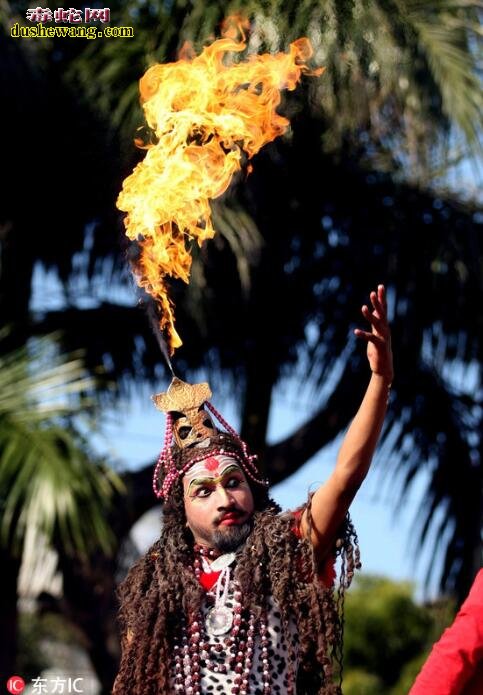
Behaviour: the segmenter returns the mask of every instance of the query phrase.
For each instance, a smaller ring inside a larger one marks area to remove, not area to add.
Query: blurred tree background
[[[82,349],[84,371],[96,380],[82,388],[102,408],[146,383],[156,389],[169,378],[145,315],[137,303],[126,258],[129,252],[115,201],[123,179],[143,155],[132,143],[142,120],[136,82],[151,63],[175,60],[179,48],[188,38],[198,51],[218,34],[222,17],[241,8],[252,23],[248,38],[248,52],[286,50],[290,41],[306,34],[314,45],[314,64],[327,68],[321,79],[308,79],[284,99],[281,110],[291,121],[290,131],[255,157],[252,176],[237,180],[228,193],[212,206],[218,236],[195,253],[190,287],[174,286],[178,326],[185,345],[176,353],[176,372],[187,379],[203,367],[218,393],[236,393],[244,435],[261,457],[272,483],[287,478],[347,426],[367,380],[365,359],[348,336],[369,288],[382,281],[388,289],[396,362],[394,392],[380,456],[385,471],[399,483],[394,503],[404,504],[418,470],[427,470],[430,479],[415,531],[423,545],[432,531],[436,540],[427,574],[442,555],[441,590],[463,599],[481,562],[483,506],[481,339],[483,335],[481,213],[470,176],[481,164],[480,3],[463,0],[338,0],[228,3],[172,1],[111,3],[111,26],[134,26],[134,38],[89,41],[66,39],[22,40],[9,37],[12,23],[27,24],[22,3],[0,2],[0,48],[4,179],[0,210],[0,317],[11,329],[0,346],[5,356],[57,330],[56,356]],[[114,591],[120,551],[133,523],[153,505],[150,484],[152,461],[144,469],[122,475],[124,487],[107,485],[120,498],[105,508],[104,520],[113,533],[109,555],[100,547],[88,549],[74,561],[58,530],[63,515],[56,516],[52,534],[63,577],[63,600],[49,603],[77,626],[106,693],[118,660]],[[268,445],[266,435],[274,387],[288,375],[314,386],[313,416],[284,440]],[[12,674],[17,573],[21,548],[4,541],[1,553],[9,574],[0,617],[1,641],[13,647],[2,656],[1,670]],[[32,280],[39,265],[57,274],[64,290],[63,305],[32,312]],[[0,467],[3,521],[5,526],[4,504],[12,482],[12,468]],[[13,472],[28,483],[26,451]],[[458,190],[449,186],[454,169],[466,172]],[[57,413],[52,413],[52,426],[73,426]],[[375,668],[367,676],[385,684],[385,676]],[[16,514],[23,513],[20,495]]]
[[[421,606],[414,601],[412,588],[408,583],[392,581],[371,575],[358,578],[347,597],[345,615],[345,629],[344,662],[345,670],[344,695],[406,695],[414,681],[432,646],[454,617],[454,603],[447,600]]]

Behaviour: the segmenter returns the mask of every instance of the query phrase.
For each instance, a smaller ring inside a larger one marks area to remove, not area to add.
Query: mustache
[[[216,524],[221,523],[221,522],[226,516],[231,515],[239,517],[244,515],[245,512],[237,507],[233,507],[225,509],[219,516],[217,516],[214,520]]]

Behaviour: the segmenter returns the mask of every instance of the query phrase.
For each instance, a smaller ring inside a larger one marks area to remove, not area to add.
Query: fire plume
[[[134,268],[135,279],[156,301],[160,317],[160,328],[166,337],[170,354],[183,343],[174,328],[174,305],[168,294],[167,279],[171,277],[189,283],[191,263],[190,246],[194,240],[200,245],[215,234],[211,217],[210,201],[226,192],[235,173],[241,169],[244,158],[250,159],[266,144],[285,132],[289,121],[276,112],[282,89],[294,90],[303,73],[310,72],[306,64],[312,53],[309,39],[301,38],[291,44],[288,53],[253,55],[236,62],[227,54],[242,52],[246,47],[242,24],[237,20],[225,24],[224,37],[215,41],[196,56],[188,43],[181,51],[179,61],[151,66],[140,80],[140,95],[147,123],[154,133],[155,144],[145,144],[146,156],[125,180],[116,206],[127,213],[125,223],[127,237],[138,242],[140,253]]]

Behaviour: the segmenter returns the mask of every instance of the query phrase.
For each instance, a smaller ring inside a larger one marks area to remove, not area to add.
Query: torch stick
[[[164,357],[171,374],[174,378],[176,376],[171,362],[167,343],[162,334],[159,324],[159,320],[156,314],[154,303],[149,299],[145,301],[140,300],[140,304],[143,304],[146,308],[146,312],[154,335],[157,341],[163,356]]]

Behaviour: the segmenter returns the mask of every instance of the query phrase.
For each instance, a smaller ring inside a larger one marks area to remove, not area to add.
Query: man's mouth
[[[242,515],[242,513],[237,511],[238,512],[232,512],[224,514],[221,518],[219,524],[222,525],[231,525],[236,524],[240,521],[239,520]]]

